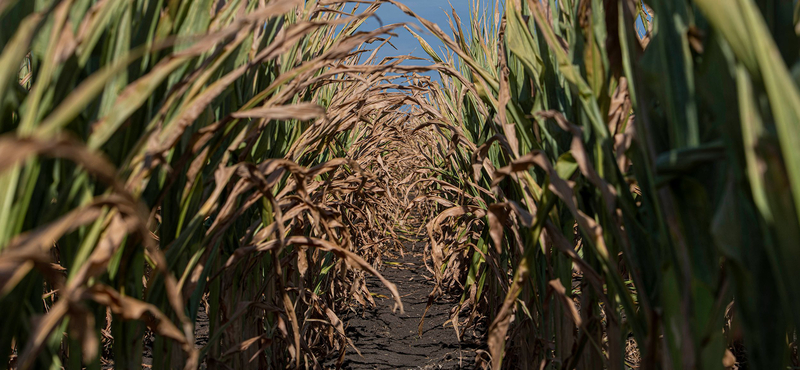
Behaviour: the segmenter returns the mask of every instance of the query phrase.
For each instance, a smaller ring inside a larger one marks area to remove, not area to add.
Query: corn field
[[[359,351],[357,342],[347,334],[343,312],[373,305],[379,297],[365,282],[378,278],[399,314],[406,294],[382,274],[408,243],[423,242],[423,262],[432,280],[428,308],[446,294],[460,297],[445,323],[458,342],[467,330],[485,324],[485,349],[476,356],[475,367],[498,369],[799,369],[800,287],[800,3],[789,0],[545,0],[472,1],[470,14],[449,13],[450,25],[432,23],[399,0],[0,0],[0,368],[26,369],[141,368],[146,353],[149,368],[305,368],[342,367],[345,354]],[[407,30],[428,56],[427,65],[409,65],[414,56],[380,57]],[[397,7],[423,25],[387,24],[371,30],[364,25],[382,7]],[[200,316],[208,321],[204,339],[198,339]]]

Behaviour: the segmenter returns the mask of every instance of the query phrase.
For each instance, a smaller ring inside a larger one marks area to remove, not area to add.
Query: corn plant
[[[443,80],[429,91],[455,148],[446,179],[465,194],[461,202],[443,212],[429,224],[439,285],[453,284],[446,279],[462,279],[464,294],[451,322],[456,327],[470,325],[481,315],[489,315],[488,345],[493,368],[540,364],[545,368],[723,368],[745,361],[754,368],[775,369],[797,364],[798,276],[792,266],[798,262],[798,159],[792,146],[800,134],[797,73],[798,61],[797,5],[783,1],[650,1],[527,1],[506,1],[505,8],[474,6],[466,33],[454,13],[450,35],[396,1],[449,48],[442,57],[422,38],[419,42],[439,68]],[[645,12],[651,33],[644,39],[634,31],[635,20]],[[466,321],[458,317],[465,307],[470,308]]]
[[[362,59],[364,42],[387,41],[394,24],[367,32],[356,31],[380,4],[345,7],[346,1],[99,1],[64,0],[58,1],[4,1],[0,6],[2,23],[0,151],[0,305],[3,313],[0,352],[3,366],[26,368],[99,368],[103,363],[130,369],[145,364],[160,368],[215,366],[223,362],[238,367],[319,366],[320,356],[352,346],[336,313],[351,300],[368,304],[373,299],[364,282],[363,271],[382,278],[402,311],[397,289],[374,269],[380,256],[357,249],[371,243],[378,252],[397,243],[392,229],[398,218],[389,208],[401,200],[375,172],[385,167],[377,138],[419,146],[406,132],[389,133],[393,123],[409,114],[381,114],[377,107],[365,110],[363,104],[399,104],[406,98],[385,92],[398,61]],[[195,338],[200,314],[208,318],[206,339]],[[368,234],[357,233],[368,222]]]

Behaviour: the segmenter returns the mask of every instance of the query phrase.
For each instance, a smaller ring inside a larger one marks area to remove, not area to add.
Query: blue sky
[[[448,19],[445,13],[450,14],[451,10],[451,4],[461,18],[463,27],[469,22],[469,0],[454,0],[450,3],[446,0],[403,0],[402,2],[419,15],[439,25],[442,30],[449,33]],[[415,19],[407,15],[391,4],[385,4],[378,10],[376,14],[384,24],[407,22],[418,25],[420,29],[414,31],[422,36],[438,51],[441,44],[436,37],[431,34]],[[413,36],[404,29],[399,29],[399,37],[393,39],[392,43],[398,48],[397,53],[402,54],[412,53],[412,55],[423,57],[427,56]],[[374,18],[370,18],[364,25],[364,29],[373,29],[379,27],[378,21]]]
[[[470,2],[473,0],[424,0],[401,0],[401,2],[422,17],[436,24],[450,36],[450,29],[447,14],[451,13],[451,4],[461,19],[463,31],[468,32]],[[445,55],[440,52],[444,45],[434,36],[430,33],[414,18],[405,14],[393,4],[383,4],[376,13],[383,25],[405,22],[418,25],[419,29],[410,26],[418,34],[424,38],[440,55]],[[378,54],[378,60],[387,56],[410,55],[430,59],[414,37],[405,28],[397,28],[398,37],[394,37],[391,41],[397,50],[386,44]],[[371,18],[362,25],[362,30],[371,30],[382,26],[375,18]],[[424,61],[406,61],[406,64],[425,65],[431,64]],[[438,80],[438,74],[430,74],[434,78]]]

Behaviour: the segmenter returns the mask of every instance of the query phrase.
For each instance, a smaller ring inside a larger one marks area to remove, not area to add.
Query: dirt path
[[[429,278],[430,274],[423,265],[420,244],[415,250],[407,249],[404,257],[398,259],[388,260],[382,273],[388,280],[396,284],[400,292],[405,310],[405,314],[392,313],[392,301],[388,298],[389,294],[376,278],[370,277],[367,283],[371,293],[382,295],[375,297],[377,308],[359,308],[342,315],[346,325],[346,332],[363,356],[348,348],[342,368],[347,369],[473,369],[477,350],[484,347],[480,340],[481,332],[469,330],[459,344],[452,325],[442,326],[449,318],[450,309],[458,302],[459,297],[446,296],[434,302],[425,317],[422,337],[418,333],[420,320],[426,308],[429,293],[433,287],[433,281]],[[335,368],[336,358],[326,362],[326,368]]]

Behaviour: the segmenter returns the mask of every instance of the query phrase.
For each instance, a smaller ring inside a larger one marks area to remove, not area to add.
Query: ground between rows
[[[347,369],[473,369],[478,351],[485,348],[482,338],[482,326],[466,331],[460,343],[451,324],[443,325],[449,319],[451,310],[461,297],[446,295],[434,301],[425,316],[421,337],[419,333],[419,324],[428,303],[428,296],[434,285],[430,272],[423,266],[422,243],[406,246],[405,255],[383,261],[384,268],[381,272],[388,280],[396,284],[401,296],[405,312],[392,312],[393,302],[388,291],[376,277],[368,276],[367,286],[374,295],[377,307],[372,308],[355,306],[345,313],[340,314],[346,325],[346,334],[360,351],[361,356],[351,348],[346,352],[342,368]],[[337,358],[332,358],[325,362],[325,368],[335,368]]]

